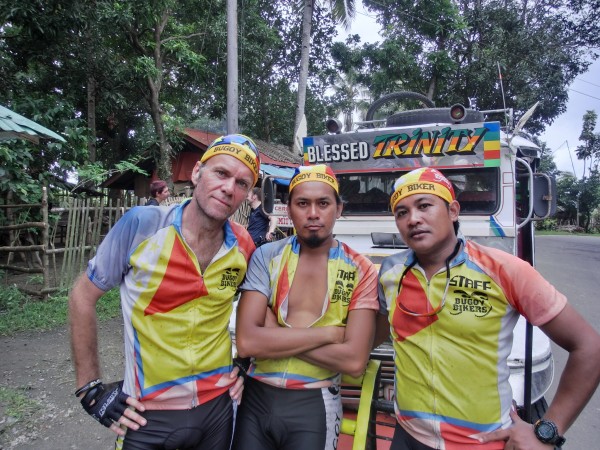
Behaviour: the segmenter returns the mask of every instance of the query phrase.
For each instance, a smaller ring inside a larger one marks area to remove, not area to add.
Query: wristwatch
[[[542,442],[548,444],[552,444],[556,447],[561,448],[566,441],[564,437],[559,435],[557,427],[555,423],[549,420],[539,419],[534,426],[534,431],[537,438]]]

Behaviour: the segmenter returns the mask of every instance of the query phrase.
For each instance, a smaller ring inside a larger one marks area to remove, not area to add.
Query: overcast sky
[[[546,130],[541,136],[553,153],[554,159],[559,170],[574,172],[578,178],[583,175],[583,162],[576,158],[575,149],[580,145],[579,136],[582,130],[583,117],[587,110],[594,110],[600,115],[600,60],[596,60],[590,67],[589,71],[579,76],[569,88],[569,100],[566,112],[557,118]],[[357,13],[354,19],[349,34],[360,34],[362,42],[375,42],[380,40],[379,27],[374,18],[370,17],[362,7],[362,1],[357,1]],[[338,40],[343,41],[348,33],[339,29]],[[600,120],[596,128],[596,132],[600,132]]]

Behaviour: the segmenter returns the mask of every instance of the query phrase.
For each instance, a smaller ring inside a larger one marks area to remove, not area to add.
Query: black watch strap
[[[555,423],[549,420],[543,419],[539,419],[534,426],[534,431],[537,439],[546,444],[551,444],[558,448],[562,447],[566,441],[564,437],[559,434],[558,429]]]

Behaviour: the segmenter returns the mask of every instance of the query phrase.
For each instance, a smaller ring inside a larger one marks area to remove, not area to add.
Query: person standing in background
[[[170,193],[169,188],[167,184],[164,180],[154,180],[150,185],[150,193],[151,197],[144,206],[158,206],[165,200],[169,197]]]
[[[253,240],[256,247],[273,240],[274,232],[277,224],[277,220],[275,216],[268,216],[261,207],[261,188],[255,187],[249,191],[247,199],[251,207],[251,211],[249,217],[247,229]]]

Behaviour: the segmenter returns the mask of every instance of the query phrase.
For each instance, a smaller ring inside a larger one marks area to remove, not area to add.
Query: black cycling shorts
[[[395,430],[392,443],[389,450],[436,450],[432,447],[430,447],[418,441],[402,428],[403,427],[396,422]]]
[[[247,377],[241,404],[238,409],[232,450],[336,450],[342,417],[341,398],[338,385],[328,388],[306,389],[291,389],[279,388]]]
[[[150,410],[140,413],[147,420],[147,424],[136,430],[128,429],[124,438],[119,437],[115,445],[116,450],[229,450],[231,442],[233,427],[233,415],[234,407],[228,391],[216,398],[189,410]]]

